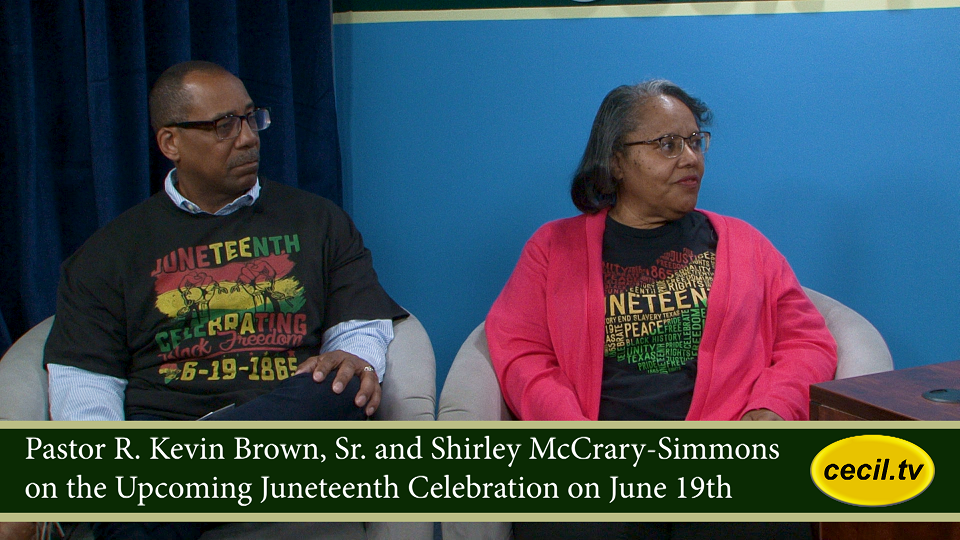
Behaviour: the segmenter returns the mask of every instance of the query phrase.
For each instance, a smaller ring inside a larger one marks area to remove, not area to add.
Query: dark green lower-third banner
[[[485,520],[506,516],[518,519],[671,520],[675,519],[756,520],[806,517],[883,521],[903,516],[940,521],[960,518],[958,448],[960,437],[954,423],[627,422],[569,423],[514,422],[426,423],[397,422],[322,423],[38,423],[11,422],[0,425],[0,455],[5,466],[0,520],[18,517],[131,518],[174,519],[199,512],[230,520],[265,519],[414,520],[442,521],[454,516]]]

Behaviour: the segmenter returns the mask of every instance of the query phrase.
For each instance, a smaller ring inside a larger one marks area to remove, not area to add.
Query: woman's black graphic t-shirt
[[[603,243],[603,267],[605,315],[605,334],[604,363],[599,420],[683,420],[690,407],[696,375],[698,350],[706,317],[708,295],[715,272],[717,236],[704,213],[691,212],[681,219],[654,229],[634,229],[607,217]]]

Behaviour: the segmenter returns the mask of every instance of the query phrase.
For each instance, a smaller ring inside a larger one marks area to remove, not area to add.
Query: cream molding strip
[[[333,13],[333,24],[355,24],[407,22],[522,20],[663,17],[738,15],[758,15],[879,11],[956,8],[960,7],[960,0],[763,0],[755,1],[680,3],[604,6],[583,3],[566,7],[465,9],[416,11],[355,12]]]

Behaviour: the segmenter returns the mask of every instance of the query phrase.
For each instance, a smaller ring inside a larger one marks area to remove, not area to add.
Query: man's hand
[[[379,406],[381,399],[381,389],[377,374],[369,363],[352,354],[337,350],[311,357],[298,366],[296,374],[312,372],[314,381],[318,383],[323,381],[334,369],[338,369],[332,385],[333,393],[340,394],[353,376],[360,376],[360,388],[354,400],[355,404],[359,407],[366,405],[365,412],[367,416],[372,416]]]
[[[768,409],[756,409],[747,412],[741,417],[740,421],[783,421],[784,419],[776,413]]]

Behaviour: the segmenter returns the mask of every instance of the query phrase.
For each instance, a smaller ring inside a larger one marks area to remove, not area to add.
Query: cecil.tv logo
[[[918,446],[906,440],[882,435],[862,435],[840,440],[829,445],[819,452],[812,462],[810,471],[813,482],[824,494],[838,501],[855,506],[870,507],[892,506],[909,500],[919,495],[932,483],[934,476],[934,463],[928,454]]]

